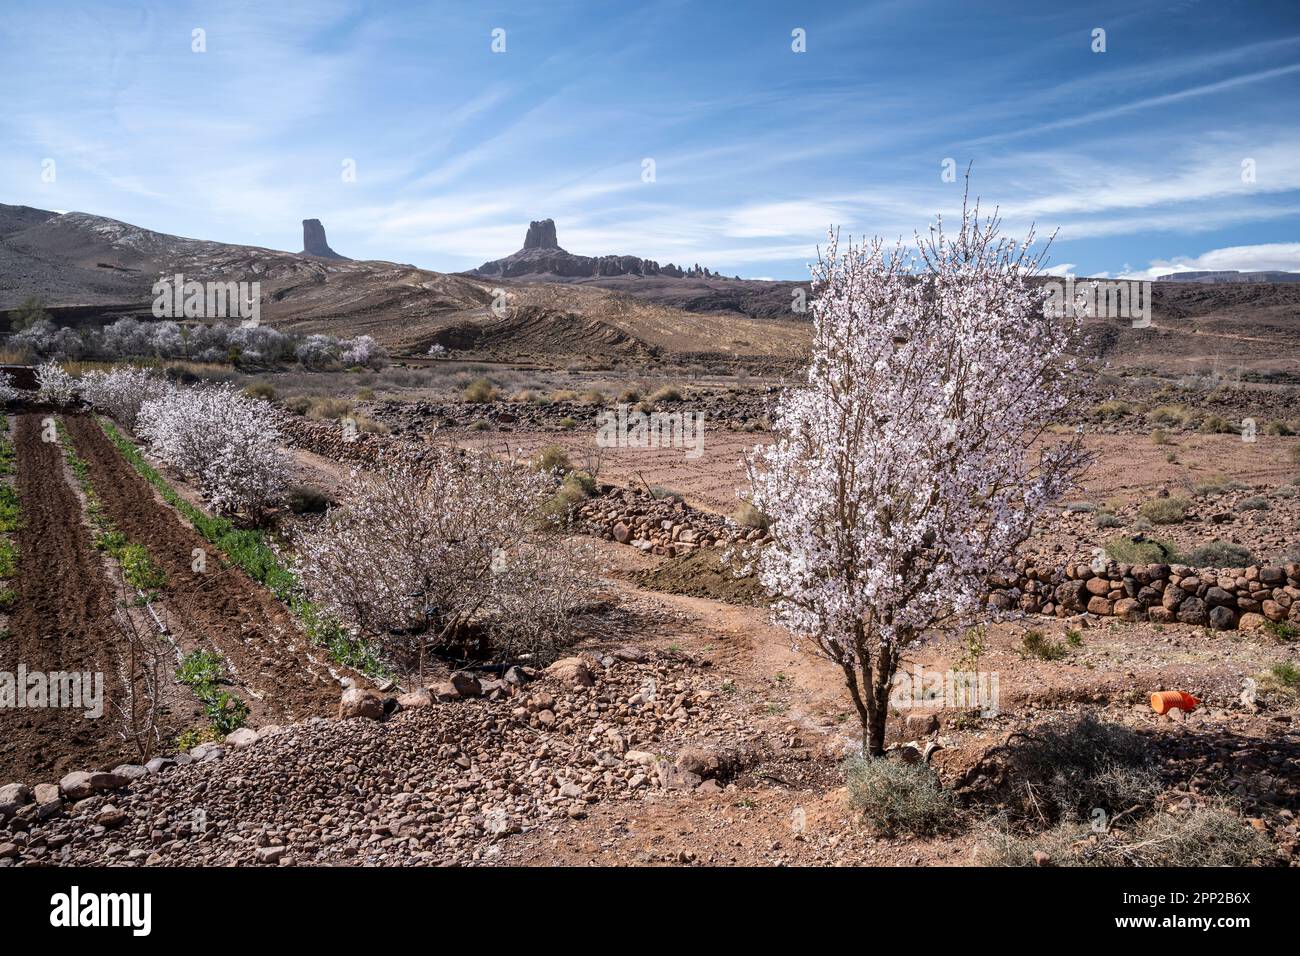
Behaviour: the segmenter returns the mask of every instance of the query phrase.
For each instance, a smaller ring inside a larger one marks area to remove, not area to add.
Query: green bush
[[[1271,509],[1267,499],[1261,496],[1253,496],[1240,501],[1237,506],[1237,510],[1242,511],[1248,511],[1252,510],[1265,511]]]
[[[1291,641],[1300,636],[1300,627],[1289,622],[1265,620],[1263,626],[1264,630],[1276,638],[1283,641]]]
[[[18,558],[17,547],[10,538],[0,538],[0,579],[11,578],[17,572]]]
[[[1138,509],[1141,516],[1156,525],[1180,523],[1184,520],[1190,503],[1185,499],[1177,497],[1153,499],[1143,503]]]
[[[1289,662],[1284,662],[1272,666],[1269,672],[1273,679],[1283,686],[1292,689],[1300,689],[1300,666]]]
[[[1123,526],[1123,521],[1113,514],[1108,512],[1102,512],[1097,515],[1095,519],[1095,527],[1099,529],[1103,529],[1119,527]]]
[[[127,546],[128,542],[124,533],[114,530],[106,530],[100,532],[95,539],[95,548],[106,552],[114,557],[120,558],[122,553]]]
[[[924,764],[909,764],[885,758],[856,757],[846,764],[847,787],[851,804],[875,831],[884,835],[900,833],[927,834],[948,828],[953,822],[956,812],[956,802],[951,792],[944,789],[934,771]]]
[[[204,714],[209,719],[211,734],[222,738],[244,724],[249,712],[246,703],[220,687],[219,683],[223,678],[225,669],[220,655],[209,651],[197,650],[185,656],[177,670],[177,681],[191,687],[204,706]]]
[[[17,531],[21,524],[21,509],[16,490],[12,485],[0,484],[0,534],[8,534]]]
[[[1134,536],[1120,536],[1112,539],[1105,544],[1104,551],[1109,558],[1123,564],[1137,564],[1170,563],[1179,559],[1176,546],[1168,540],[1152,536],[1142,535]]]
[[[1022,636],[1022,651],[1026,656],[1048,661],[1055,661],[1064,658],[1067,652],[1063,644],[1051,640],[1042,632],[1032,628]]]
[[[217,683],[223,678],[224,668],[220,655],[210,651],[196,650],[184,656],[177,670],[177,679],[180,683],[191,686]]]
[[[566,452],[560,445],[550,445],[541,451],[535,461],[535,467],[541,472],[567,474],[573,470],[573,465]]]
[[[1197,547],[1183,557],[1184,563],[1197,568],[1241,568],[1257,563],[1256,559],[1249,549],[1241,545],[1222,541],[1214,541]]]
[[[155,564],[144,547],[137,544],[126,544],[118,553],[118,559],[121,565],[125,581],[141,592],[155,591],[165,586],[167,580],[166,575],[162,568]]]

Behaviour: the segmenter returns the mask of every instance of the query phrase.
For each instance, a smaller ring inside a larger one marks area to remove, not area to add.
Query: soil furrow
[[[90,464],[92,482],[107,514],[130,541],[142,543],[167,574],[167,584],[159,594],[181,639],[213,647],[229,661],[251,710],[254,723],[283,722],[326,713],[338,705],[338,683],[306,660],[306,640],[283,605],[237,567],[221,567],[213,548],[172,509],[156,498],[154,491],[117,452],[96,422],[84,416],[68,416],[64,421],[80,455]],[[194,549],[203,549],[207,556],[206,571],[196,572],[192,569]]]
[[[113,599],[75,491],[66,479],[60,445],[42,440],[41,414],[26,414],[15,417],[13,440],[17,456],[17,487],[24,520],[17,536],[20,558],[16,605],[10,619],[10,636],[0,640],[0,669],[14,675],[21,664],[29,672],[96,672],[104,674],[103,715],[97,719],[84,716],[84,710],[64,708],[0,708],[0,780],[50,781],[73,769],[110,768],[126,756],[125,744],[110,724],[116,719],[111,702],[119,689],[117,678],[119,636],[112,621]]]

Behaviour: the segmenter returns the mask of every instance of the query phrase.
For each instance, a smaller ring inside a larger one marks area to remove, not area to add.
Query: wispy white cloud
[[[1300,273],[1300,242],[1234,246],[1211,250],[1196,256],[1184,256],[1152,261],[1146,269],[1129,270],[1120,274],[1118,278],[1135,279],[1154,279],[1163,275],[1194,271],[1283,271]]]

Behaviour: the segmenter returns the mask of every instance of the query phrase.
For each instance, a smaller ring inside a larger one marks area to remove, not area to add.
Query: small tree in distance
[[[1032,285],[1046,251],[1032,252],[1033,232],[1021,243],[1000,237],[997,213],[985,220],[964,199],[960,231],[946,237],[940,219],[928,238],[887,250],[879,239],[841,251],[836,236],[814,269],[813,346],[806,382],[783,392],[775,411],[775,443],[756,449],[748,461],[753,505],[770,518],[771,542],[757,555],[757,574],[774,598],[774,619],[841,669],[862,726],[865,753],[882,755],[892,680],[905,650],[923,637],[966,628],[991,613],[983,601],[990,575],[1003,570],[1042,512],[1073,486],[1089,460],[1079,438],[1035,446],[1065,409],[1079,376],[1066,351],[1078,324],[1044,308],[1045,291]]]

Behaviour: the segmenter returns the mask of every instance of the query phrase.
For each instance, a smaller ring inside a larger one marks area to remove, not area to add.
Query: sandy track
[[[115,602],[87,527],[83,523],[80,502],[65,475],[60,445],[41,440],[41,414],[24,414],[14,419],[14,441],[18,462],[17,487],[24,519],[17,539],[20,556],[16,605],[10,620],[10,637],[0,641],[0,669],[14,674],[21,663],[29,671],[90,671],[104,674],[104,716],[88,720],[81,710],[45,708],[0,710],[0,781],[21,780],[30,783],[54,779],[71,770],[113,766],[126,756],[125,742],[116,737],[110,701],[119,688],[116,678],[118,636],[111,619]]]
[[[156,496],[153,490],[118,453],[93,419],[70,415],[64,420],[80,455],[90,463],[92,481],[107,513],[129,540],[142,543],[166,573],[168,582],[160,594],[182,645],[208,646],[220,652],[234,671],[237,689],[250,705],[253,723],[285,722],[311,715],[324,715],[337,706],[339,685],[315,658],[324,653],[310,647],[283,605],[237,567],[221,568],[213,547]],[[193,550],[202,548],[207,556],[207,570],[199,574],[192,570]]]

